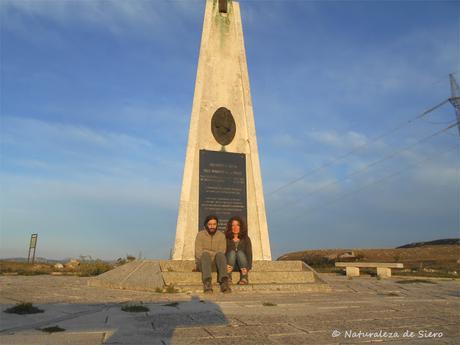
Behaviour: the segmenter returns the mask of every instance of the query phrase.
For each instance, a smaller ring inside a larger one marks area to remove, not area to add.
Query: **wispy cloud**
[[[0,225],[3,256],[19,251],[29,228],[39,232],[42,239],[43,255],[65,257],[89,254],[95,257],[111,258],[115,255],[136,254],[140,250],[154,257],[168,257],[170,244],[173,238],[179,193],[182,160],[167,157],[167,153],[149,140],[124,133],[98,129],[77,125],[26,118],[3,117],[1,143],[2,157],[0,177],[1,198],[0,203]],[[75,238],[73,248],[59,249],[69,238]],[[102,238],[110,238],[115,250],[105,246]],[[128,238],[132,230],[140,235],[135,238]],[[166,236],[162,229],[168,229]]]
[[[27,20],[16,15],[21,14],[29,19],[45,19],[52,20],[65,27],[74,23],[83,23],[88,26],[108,31],[116,35],[129,33],[133,31],[139,33],[147,31],[151,34],[155,32],[159,33],[166,30],[166,26],[170,26],[169,20],[175,16],[176,27],[182,27],[199,13],[201,6],[195,1],[145,1],[141,0],[125,1],[106,1],[102,0],[86,1],[69,0],[57,1],[35,0],[3,0],[0,7],[4,13],[5,27],[13,30],[19,28],[18,22]]]
[[[61,240],[48,243],[49,248],[60,248],[72,238],[73,247],[105,249],[109,258],[117,251],[143,249],[150,257],[165,256],[173,240],[200,35],[204,1],[95,1],[1,0],[2,66],[4,73],[1,138],[2,158],[2,236],[13,238],[6,246],[20,248],[29,229],[40,228],[44,238]],[[454,151],[445,157],[440,154],[458,137],[438,137],[347,179],[343,179],[352,172],[436,130],[436,125],[419,123],[374,143],[373,138],[448,96],[447,74],[458,67],[457,37],[458,5],[447,2],[384,2],[380,3],[282,2],[241,2],[264,186],[268,192],[363,144],[363,149],[332,166],[314,173],[266,201],[274,253],[309,247],[394,245],[435,236],[452,235],[458,228],[458,156]],[[405,168],[426,157],[434,158],[398,176],[355,193],[362,186]],[[341,194],[351,192],[350,196],[334,202]],[[452,118],[451,108],[440,121]]]
[[[74,142],[78,144],[89,145],[104,148],[119,148],[123,147],[131,149],[142,148],[153,148],[152,142],[142,138],[133,137],[124,133],[111,132],[102,130],[98,131],[87,127],[63,123],[42,121],[37,119],[31,118],[3,117],[3,128],[4,140],[10,143],[25,140],[26,138],[43,142],[55,142],[61,145],[65,142]]]
[[[164,182],[173,179],[180,180],[180,169],[183,163],[181,159],[175,155],[171,156],[171,150],[165,149],[163,143],[154,142],[149,138],[135,136],[121,132],[102,130],[72,124],[46,121],[30,118],[3,117],[2,122],[2,133],[1,140],[3,161],[2,170],[9,171],[17,171],[20,167],[23,172],[43,175],[76,177],[87,176],[111,176],[119,178],[135,177],[139,179],[150,179],[155,178]],[[162,170],[156,169],[161,165]],[[165,170],[170,173],[164,175]]]
[[[312,131],[308,133],[308,136],[319,143],[336,147],[343,147],[351,149],[362,146],[367,144],[368,140],[364,134],[358,133],[354,131],[349,131],[345,133],[339,133],[335,131],[331,130],[326,130],[324,131]]]

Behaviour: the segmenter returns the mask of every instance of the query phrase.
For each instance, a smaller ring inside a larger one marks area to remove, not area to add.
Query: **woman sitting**
[[[229,278],[231,282],[231,273],[240,271],[240,279],[238,284],[243,285],[248,285],[248,272],[252,267],[252,248],[251,241],[247,234],[247,229],[242,219],[238,217],[232,217],[227,224],[227,229],[225,234],[227,239],[227,246],[226,250],[227,262],[227,271],[229,274]]]

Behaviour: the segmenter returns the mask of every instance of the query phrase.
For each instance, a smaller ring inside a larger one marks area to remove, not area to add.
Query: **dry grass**
[[[29,263],[0,260],[0,274],[5,275],[32,275],[55,274],[69,275],[90,276],[98,275],[114,268],[114,265],[99,260],[95,260],[86,262],[81,262],[78,266],[72,267],[66,267],[62,269],[55,268],[53,264],[45,263],[27,264]]]
[[[94,260],[96,261],[86,262],[81,262],[77,269],[77,274],[80,276],[85,276],[83,277],[92,276],[96,276],[100,274],[104,273],[114,268],[114,266],[100,260]]]
[[[17,262],[0,260],[0,274],[12,274],[14,273],[20,275],[31,275],[50,274],[53,270],[53,265],[44,263],[30,264],[21,262]]]

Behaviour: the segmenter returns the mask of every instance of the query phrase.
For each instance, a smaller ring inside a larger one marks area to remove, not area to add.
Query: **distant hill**
[[[36,257],[35,260],[36,263],[47,263],[51,264],[68,262],[69,260],[70,259],[57,260],[53,259],[49,259],[41,257]],[[27,262],[27,258],[23,257],[14,257],[12,258],[4,258],[0,259],[0,260],[4,261],[15,262],[21,262],[23,263]]]
[[[413,248],[426,246],[439,245],[460,245],[460,239],[458,238],[456,239],[441,239],[432,241],[420,242],[416,242],[397,247],[396,246],[397,249],[402,248]]]
[[[460,278],[460,243],[459,239],[447,239],[434,241],[411,244],[396,248],[347,248],[325,249],[310,250],[288,253],[281,256],[276,260],[300,260],[311,266],[320,272],[336,272],[335,262],[339,261],[380,262],[396,262],[404,264],[404,269],[395,273],[402,274],[427,275]]]

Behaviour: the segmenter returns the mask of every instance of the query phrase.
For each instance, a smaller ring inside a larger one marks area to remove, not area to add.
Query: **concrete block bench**
[[[360,275],[360,268],[377,268],[377,275],[382,278],[391,277],[391,268],[403,268],[403,263],[381,263],[359,262],[336,262],[335,265],[337,267],[346,267],[346,273],[347,277],[352,277]]]

